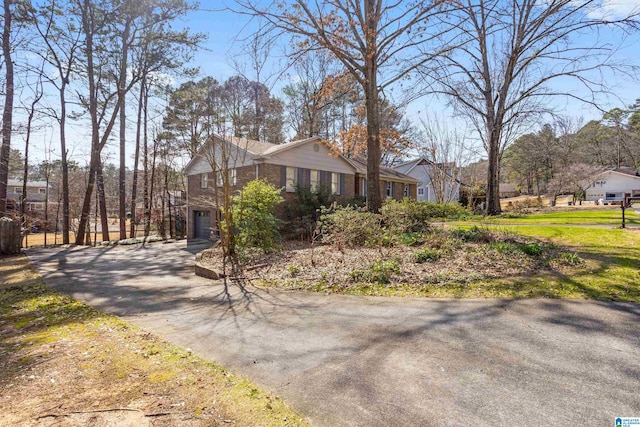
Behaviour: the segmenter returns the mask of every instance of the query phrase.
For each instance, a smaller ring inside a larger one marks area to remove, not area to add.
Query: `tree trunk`
[[[143,77],[140,83],[140,90],[138,102],[138,109],[136,131],[136,143],[134,159],[133,177],[132,181],[131,200],[131,208],[130,237],[136,237],[136,229],[137,211],[136,207],[137,189],[138,171],[140,151],[140,145],[142,120],[143,100],[146,84],[146,77]]]
[[[122,54],[120,72],[118,87],[118,97],[120,113],[120,133],[119,137],[120,141],[119,160],[120,160],[119,183],[119,225],[120,239],[126,239],[126,172],[125,166],[126,158],[126,113],[125,109],[126,93],[126,77],[127,67],[130,26],[130,20],[127,20],[122,35]]]
[[[99,209],[99,213],[101,221],[102,237],[102,241],[110,241],[108,218],[106,204],[106,197],[104,185],[103,168],[102,161],[100,161],[98,167],[96,175],[97,181],[97,192]],[[97,223],[97,217],[96,220]]]
[[[120,114],[120,146],[119,161],[120,159],[119,172],[119,227],[120,239],[127,239],[126,230],[126,175],[125,171],[126,153],[125,147],[126,141],[126,125],[125,98],[124,96],[121,97]]]
[[[63,244],[69,244],[70,240],[70,222],[69,189],[68,163],[67,159],[66,138],[65,130],[66,124],[66,101],[65,97],[66,85],[66,81],[63,80],[60,89],[60,104],[61,108],[60,121],[60,134],[61,156],[62,182],[62,209],[63,213],[62,224],[62,236]]]
[[[500,137],[498,132],[495,129],[490,132],[488,140],[488,165],[487,184],[486,207],[486,213],[489,215],[499,215],[501,211],[499,189],[499,147]]]
[[[380,141],[379,137],[380,129],[380,119],[378,105],[378,93],[376,73],[373,72],[368,76],[365,91],[365,101],[367,121],[367,210],[375,213],[379,212],[382,206],[382,197],[380,189],[380,178],[379,169],[381,158]],[[369,65],[373,68],[375,59],[372,58]]]
[[[4,0],[4,26],[2,40],[2,46],[5,65],[5,98],[2,127],[2,144],[0,150],[0,217],[4,216],[7,212],[7,193],[8,171],[11,139],[12,133],[12,120],[14,93],[14,68],[11,55],[11,47],[10,42],[12,18],[11,6],[12,0]]]

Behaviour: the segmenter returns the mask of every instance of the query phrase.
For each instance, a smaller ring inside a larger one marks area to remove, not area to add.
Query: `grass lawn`
[[[621,209],[618,207],[611,208],[607,208],[575,210],[559,210],[554,212],[526,215],[520,217],[506,218],[489,218],[481,221],[484,223],[491,224],[540,224],[595,225],[604,225],[621,226]],[[625,213],[627,225],[640,225],[640,216],[632,209],[627,209]],[[461,224],[475,224],[475,221],[466,221],[464,222],[455,222]]]
[[[24,256],[0,258],[0,404],[0,426],[27,425],[134,425],[209,426],[213,425],[298,426],[308,425],[301,416],[289,409],[283,401],[247,381],[212,363],[194,356],[190,351],[178,348],[114,317],[106,315],[65,295],[57,293],[45,285]]]

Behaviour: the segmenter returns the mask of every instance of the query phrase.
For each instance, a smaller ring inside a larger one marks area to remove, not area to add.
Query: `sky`
[[[242,62],[240,40],[253,32],[256,23],[247,16],[237,14],[229,10],[225,10],[225,6],[234,6],[233,0],[201,0],[200,9],[192,12],[175,26],[189,28],[194,32],[206,33],[207,38],[200,50],[195,53],[191,66],[198,67],[202,77],[211,76],[221,81],[237,73],[233,65],[234,60]],[[429,116],[445,121],[452,127],[459,129],[466,128],[473,139],[473,132],[447,105],[446,100],[433,97],[425,97],[416,100],[405,106],[406,117],[415,124],[419,124],[420,119]],[[614,94],[603,98],[601,107],[605,110],[632,104],[640,95],[640,83],[615,76],[605,76]],[[81,164],[87,164],[89,157],[89,144],[90,131],[84,122],[71,122],[69,132],[71,156]],[[34,136],[31,151],[34,160],[44,160],[47,156],[49,146],[53,151],[52,158],[59,156],[57,129],[49,125],[43,125]],[[585,121],[602,118],[602,112],[595,108],[570,99],[554,98],[549,101],[560,114],[577,118],[581,118]],[[590,13],[595,17],[616,17],[640,7],[640,0],[604,0]],[[282,69],[283,53],[277,48],[272,51],[270,67],[274,74],[280,77],[271,81],[273,95],[280,96],[282,88],[296,77],[290,73],[278,74]],[[620,58],[640,65],[640,39],[637,35],[628,39],[619,53]],[[580,92],[580,88],[572,81],[563,81],[558,84],[565,90]],[[107,149],[111,162],[116,162],[117,147],[114,141]],[[133,162],[130,155],[133,151],[133,134],[130,130],[127,160],[129,167]],[[13,148],[24,150],[24,142],[19,138],[14,138]],[[173,76],[175,86],[185,80],[185,76]],[[54,106],[57,102],[55,98],[50,101]],[[117,130],[112,137],[117,138]],[[161,110],[162,105],[156,107]]]

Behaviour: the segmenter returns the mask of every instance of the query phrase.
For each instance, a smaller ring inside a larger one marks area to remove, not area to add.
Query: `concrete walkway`
[[[612,426],[616,416],[640,416],[640,305],[560,300],[442,300],[356,297],[244,288],[201,279],[192,274],[193,254],[183,243],[159,243],[138,247],[50,249],[31,250],[28,254],[48,284],[55,288],[139,326],[247,377],[279,395],[318,426],[543,426]]]

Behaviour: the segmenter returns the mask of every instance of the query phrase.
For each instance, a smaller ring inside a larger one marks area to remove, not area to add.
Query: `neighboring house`
[[[519,196],[519,193],[516,188],[516,184],[500,183],[499,186],[499,197],[502,198],[508,198],[515,197]]]
[[[447,176],[443,183],[438,183],[438,180],[433,180],[434,167],[442,170],[442,166],[422,157],[416,159],[403,163],[393,168],[396,172],[407,175],[418,180],[419,182],[417,190],[417,200],[436,202],[438,201],[438,194],[441,194],[442,201],[447,202],[459,201],[460,196],[460,181],[452,178],[448,171]],[[442,186],[441,190],[436,186]]]
[[[264,178],[274,185],[282,188],[282,194],[286,202],[277,208],[277,216],[284,220],[290,220],[295,209],[296,198],[295,191],[296,184],[309,185],[313,188],[321,183],[328,186],[337,199],[348,200],[357,197],[366,197],[366,162],[334,155],[326,145],[317,137],[295,141],[279,145],[233,137],[225,137],[215,136],[214,146],[224,146],[225,150],[216,150],[215,159],[221,159],[223,151],[228,160],[230,188],[234,193],[251,180]],[[214,189],[222,187],[221,180],[213,176],[210,159],[204,155],[206,147],[185,167],[188,182],[187,189],[187,229],[189,238],[209,238],[212,230],[216,230],[220,215],[215,209]],[[416,198],[417,180],[381,166],[380,175],[382,194],[399,200],[406,196]]]
[[[586,191],[586,200],[591,201],[604,200],[605,202],[620,201],[624,200],[624,196],[640,196],[640,176],[634,175],[620,171],[610,170],[601,173],[596,176],[592,182],[591,186]]]
[[[47,190],[47,183],[43,181],[27,181],[27,188],[26,209],[28,213],[44,215],[45,205],[48,193]],[[22,200],[23,186],[23,180],[9,179],[7,185],[7,206],[8,210],[13,210],[19,213]]]

